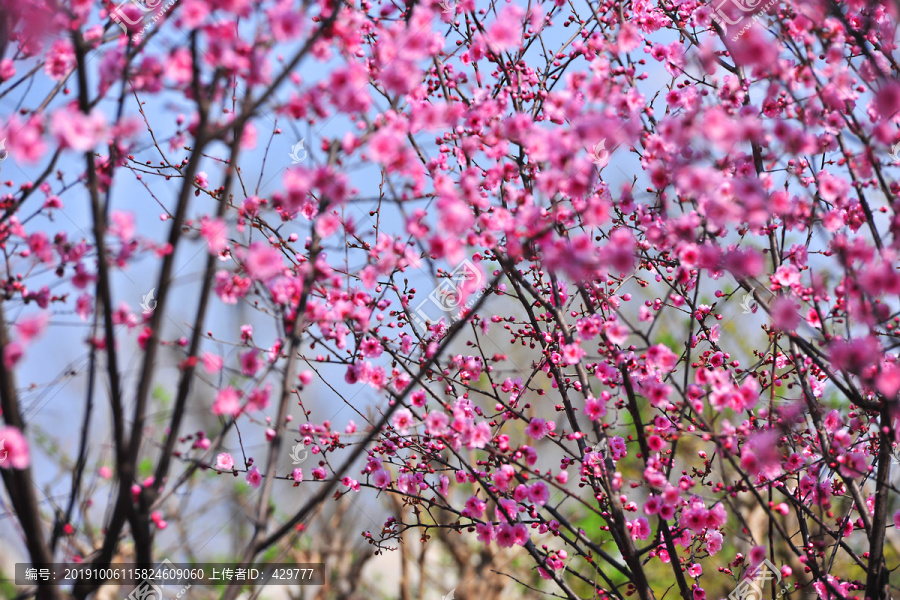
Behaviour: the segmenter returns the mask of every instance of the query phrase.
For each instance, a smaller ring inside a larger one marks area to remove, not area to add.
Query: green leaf
[[[150,458],[146,458],[141,461],[139,465],[138,470],[140,477],[144,478],[149,476],[153,474],[154,470],[154,466],[152,461]]]
[[[166,406],[170,405],[172,400],[171,394],[169,394],[161,384],[154,387],[152,394],[152,398]]]

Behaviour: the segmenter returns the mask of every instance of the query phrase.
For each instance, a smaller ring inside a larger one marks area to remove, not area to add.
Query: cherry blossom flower
[[[242,374],[249,377],[253,377],[261,367],[262,363],[259,359],[259,352],[255,350],[250,350],[241,354],[241,370]]]
[[[606,407],[604,401],[589,396],[585,401],[585,406],[583,410],[584,414],[592,421],[596,421],[602,419],[606,414]]]
[[[44,71],[51,79],[60,80],[67,76],[75,64],[76,58],[71,42],[64,39],[60,39],[53,42],[47,54],[47,59],[44,65]]]
[[[402,434],[406,434],[414,424],[412,413],[407,409],[401,409],[395,412],[392,422],[393,426]]]
[[[426,430],[430,435],[439,436],[449,433],[449,418],[445,413],[438,411],[432,411],[426,414],[425,421]]]
[[[225,387],[217,395],[213,405],[212,412],[218,416],[236,416],[241,412],[240,397],[238,391],[231,387]]]
[[[564,2],[309,3],[297,10],[282,0],[181,0],[178,10],[152,14],[132,3],[97,11],[89,0],[73,0],[64,11],[41,2],[0,0],[10,50],[0,62],[0,95],[16,108],[0,125],[3,203],[5,371],[14,376],[3,422],[31,421],[47,431],[50,412],[31,414],[32,396],[58,378],[42,351],[78,351],[95,367],[63,378],[102,375],[90,389],[108,391],[114,412],[125,411],[123,439],[144,439],[140,456],[102,458],[107,464],[150,460],[162,494],[182,494],[183,473],[221,447],[258,444],[242,469],[254,489],[273,468],[272,501],[292,506],[305,474],[266,450],[290,429],[314,459],[305,476],[337,503],[350,491],[418,503],[441,502],[453,517],[441,527],[465,544],[529,547],[523,555],[542,578],[568,584],[578,579],[602,598],[618,594],[583,561],[567,562],[589,534],[569,529],[583,509],[602,511],[611,541],[643,541],[622,582],[642,596],[672,569],[676,596],[704,600],[719,570],[703,569],[696,558],[723,552],[726,532],[749,526],[733,506],[786,517],[775,537],[801,538],[802,522],[821,530],[814,516],[840,513],[842,540],[889,529],[896,492],[875,475],[900,420],[897,321],[900,167],[900,83],[891,52],[898,11],[883,2],[773,8],[757,15],[706,3],[618,3],[614,10],[580,11]],[[131,543],[131,516],[160,530],[179,517],[145,501],[155,478],[110,487],[108,467],[97,472],[115,498],[99,527],[114,546]],[[825,537],[808,561],[804,581],[823,598],[849,596],[883,577],[875,553],[857,552],[867,583],[852,582],[836,570],[847,562],[843,542]],[[428,526],[409,511],[398,511],[365,536],[378,550],[393,547],[400,532]],[[232,455],[222,452],[202,478],[212,504],[237,473]],[[322,393],[361,413],[377,405],[382,415],[363,426],[338,421],[315,396]],[[738,577],[766,559],[764,539],[750,531],[760,546],[717,565]],[[30,463],[22,431],[6,428],[4,469]],[[209,397],[214,417],[198,432],[177,412]],[[88,519],[92,486],[79,486],[72,521]],[[167,311],[140,313],[137,300],[154,286]],[[275,525],[262,514],[267,544],[295,527]],[[77,385],[61,391],[66,407],[85,406]],[[62,531],[79,548],[85,527],[64,523]],[[188,30],[200,51],[165,42]],[[45,535],[24,522],[25,539]]]
[[[518,44],[520,40],[521,32],[521,27],[519,24],[524,16],[524,11],[520,6],[513,4],[509,4],[497,15],[497,19],[491,24],[488,27],[484,37],[491,51],[495,53],[502,52]]]
[[[480,519],[483,515],[486,507],[486,503],[474,496],[471,496],[466,502],[463,512],[465,516],[476,519]]]
[[[715,555],[722,547],[723,541],[723,537],[721,533],[715,531],[706,533],[707,544],[706,542],[706,549],[710,555]]]
[[[248,276],[252,279],[260,281],[267,281],[271,279],[282,272],[284,268],[281,254],[273,248],[262,242],[256,242],[251,245],[244,264]]]
[[[246,482],[252,487],[257,488],[261,485],[262,477],[257,467],[253,466],[249,471],[246,477]]]
[[[81,152],[85,152],[94,148],[104,138],[106,131],[106,118],[102,112],[97,109],[86,115],[76,108],[70,106],[56,111],[53,115],[51,121],[51,130],[54,134],[60,146]]]
[[[18,342],[12,341],[7,344],[3,349],[3,359],[4,367],[8,370],[13,370],[24,355],[24,346]]]
[[[762,546],[754,546],[751,550],[748,557],[751,565],[757,565],[761,564],[766,557],[766,548]]]
[[[206,240],[210,254],[217,255],[227,248],[227,229],[225,223],[222,219],[216,218],[213,219],[205,218],[201,221],[200,235]]]
[[[479,523],[475,526],[477,534],[477,540],[485,544],[488,544],[496,538],[497,530],[489,523]]]
[[[543,419],[533,418],[525,429],[525,433],[530,437],[536,440],[541,439],[547,435],[549,429],[545,420]]]
[[[496,538],[497,544],[502,548],[510,548],[516,544],[516,536],[513,525],[509,523],[502,523],[497,527]]]
[[[17,469],[22,470],[28,468],[30,464],[30,459],[29,444],[20,430],[11,426],[0,427],[0,439],[3,443],[0,449],[0,455],[4,460],[0,461],[0,468],[9,469]]]
[[[208,353],[204,353],[202,357],[204,367],[208,373],[218,373],[222,368],[224,364],[222,357]]]
[[[391,483],[391,477],[388,471],[382,469],[377,471],[372,474],[372,481],[375,486],[381,489],[386,489]]]
[[[644,540],[648,539],[651,534],[651,530],[647,519],[642,517],[630,522],[631,528],[631,536],[633,540],[638,540],[636,539]]]
[[[537,481],[528,488],[528,498],[535,504],[541,506],[545,505],[549,499],[549,490],[546,484],[542,481]]]

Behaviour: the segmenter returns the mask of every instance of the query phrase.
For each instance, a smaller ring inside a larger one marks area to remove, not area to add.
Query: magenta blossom
[[[0,468],[13,469],[25,469],[29,467],[30,459],[29,444],[19,429],[11,426],[0,427],[0,458]]]

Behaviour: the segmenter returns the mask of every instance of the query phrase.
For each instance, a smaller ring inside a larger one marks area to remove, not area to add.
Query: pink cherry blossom
[[[584,414],[592,421],[596,421],[602,418],[606,415],[606,407],[604,401],[589,396],[585,401]]]
[[[6,51],[0,59],[0,96],[10,109],[0,126],[3,372],[4,472],[16,555],[45,547],[104,549],[74,557],[102,570],[127,547],[137,556],[159,555],[151,532],[168,528],[191,540],[200,524],[169,506],[175,500],[219,514],[237,477],[250,497],[270,473],[249,533],[236,520],[223,526],[252,563],[291,543],[317,554],[323,526],[341,540],[363,535],[375,566],[400,542],[441,535],[428,559],[447,566],[452,548],[468,548],[518,596],[536,582],[546,593],[705,599],[769,561],[783,565],[780,584],[827,598],[880,595],[892,558],[867,542],[891,539],[898,493],[884,469],[899,437],[900,81],[893,50],[899,11],[889,1],[784,4],[745,11],[734,3],[640,1],[581,7],[564,2],[316,2],[195,0],[112,3],[0,0]],[[59,437],[28,478],[12,463],[30,465],[22,425]],[[369,584],[355,554],[334,567],[350,596]],[[622,564],[604,573],[583,557],[598,544]],[[360,500],[369,519],[323,521]],[[41,503],[51,488],[67,522]],[[109,417],[110,435],[99,435],[92,422]],[[100,581],[83,583],[85,596],[96,595]]]
[[[220,416],[235,416],[241,412],[240,397],[238,392],[234,388],[226,387],[220,391],[217,395],[212,408],[213,414]]]
[[[541,439],[547,435],[549,429],[545,420],[543,419],[534,418],[530,422],[525,431],[528,436],[536,440]]]
[[[70,106],[56,111],[53,115],[51,123],[51,129],[60,145],[80,152],[84,152],[92,149],[103,140],[107,128],[106,118],[103,113],[96,109],[86,115],[76,108]]]
[[[33,316],[20,319],[16,326],[16,330],[22,343],[27,345],[35,338],[40,336],[44,331],[49,320],[49,314],[42,312]]]
[[[246,477],[246,481],[252,488],[257,488],[261,485],[262,477],[257,467],[253,466],[248,472]]]
[[[413,425],[413,420],[412,413],[406,409],[399,409],[395,414],[393,418],[392,425],[402,434],[406,434]]]
[[[651,533],[651,530],[648,521],[642,517],[637,519],[636,519],[630,523],[631,527],[631,533],[632,539],[637,540],[637,539],[644,540],[648,539]]]
[[[466,502],[464,512],[466,516],[477,519],[480,519],[484,513],[486,503],[474,496],[471,496]]]
[[[256,242],[251,245],[244,264],[247,273],[252,279],[262,281],[268,281],[283,271],[284,267],[282,255],[276,250],[261,242]]]
[[[710,555],[715,555],[722,547],[723,541],[723,537],[721,533],[717,532],[708,532],[706,537],[707,541],[706,548]]]
[[[227,229],[224,221],[218,218],[210,219],[202,219],[200,233],[206,240],[210,254],[217,255],[223,251],[227,246]]]
[[[18,342],[13,341],[8,343],[3,349],[3,359],[4,367],[8,370],[14,369],[24,355],[24,346]]]
[[[0,427],[0,439],[3,443],[0,449],[0,468],[9,469],[25,469],[29,467],[30,463],[30,459],[29,444],[20,430],[11,426]]]
[[[431,435],[439,436],[446,434],[449,430],[448,426],[449,420],[446,414],[439,411],[428,412],[425,418],[425,424],[427,432]]]
[[[379,470],[372,474],[372,481],[375,486],[381,489],[387,488],[391,483],[391,478],[390,473],[385,470]]]
[[[215,373],[220,372],[224,364],[222,357],[208,353],[204,353],[202,357],[204,367],[208,373]]]
[[[528,498],[535,504],[542,506],[548,502],[550,495],[547,485],[542,481],[537,481],[528,488]]]
[[[241,354],[241,370],[242,374],[249,377],[253,377],[261,367],[262,363],[259,359],[259,352],[255,350],[249,350]]]
[[[47,54],[47,59],[44,66],[44,71],[51,79],[58,80],[62,79],[67,76],[75,64],[75,54],[72,45],[68,40],[61,39],[53,42]]]

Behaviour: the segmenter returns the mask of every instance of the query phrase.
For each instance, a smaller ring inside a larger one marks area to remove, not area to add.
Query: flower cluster
[[[673,582],[681,598],[723,597],[762,566],[774,565],[792,594],[846,599],[890,597],[900,509],[890,458],[900,439],[900,272],[900,183],[889,150],[900,141],[900,68],[894,58],[898,7],[889,1],[770,3],[741,29],[736,36],[703,1],[574,2],[466,1],[457,4],[264,0],[185,0],[153,14],[140,39],[114,25],[108,3],[0,0],[14,52],[0,62],[0,98],[21,92],[25,108],[0,120],[0,135],[19,170],[0,199],[2,391],[1,468],[9,470],[15,514],[37,515],[31,469],[38,464],[24,410],[30,390],[17,388],[14,374],[30,378],[46,341],[81,340],[91,405],[109,407],[115,470],[99,464],[113,500],[103,530],[107,540],[90,561],[108,566],[127,522],[136,542],[166,527],[165,501],[201,468],[210,483],[236,475],[260,496],[245,560],[253,559],[306,521],[327,497],[396,495],[407,508],[365,539],[387,549],[409,528],[454,532],[479,547],[520,549],[534,565],[532,586],[566,597],[661,599]],[[172,395],[163,429],[148,426],[155,382]],[[290,161],[288,132],[309,131],[308,158]],[[308,451],[308,465],[284,464],[291,442]],[[29,544],[32,562],[50,562],[53,544]],[[198,413],[211,433],[185,434],[186,416]],[[269,507],[301,497],[309,504],[288,516]],[[121,9],[139,31],[145,8],[136,4]],[[154,376],[164,355],[177,357],[173,375]],[[119,273],[147,288],[132,294]],[[33,87],[47,98],[37,102],[24,91]],[[91,499],[76,499],[86,516]]]

